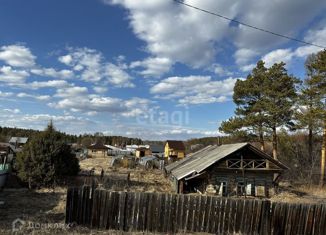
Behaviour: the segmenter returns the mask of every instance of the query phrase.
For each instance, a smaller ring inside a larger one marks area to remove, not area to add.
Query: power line
[[[196,10],[212,15],[222,18],[229,21],[234,22],[240,25],[241,25],[260,31],[271,34],[275,36],[281,37],[284,38],[301,43],[317,47],[324,49],[326,49],[326,47],[312,43],[311,43],[295,38],[284,35],[274,32],[245,23],[222,15],[217,13],[206,10],[195,6],[191,5],[179,0],[172,0],[177,3]]]

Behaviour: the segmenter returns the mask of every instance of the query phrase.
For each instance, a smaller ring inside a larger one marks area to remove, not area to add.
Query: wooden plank
[[[187,231],[187,227],[188,223],[190,202],[190,197],[189,195],[185,195],[184,201],[183,218],[183,232],[186,233]]]
[[[200,209],[199,222],[199,232],[204,232],[205,230],[205,226],[204,228],[205,222],[205,214],[206,210],[207,202],[208,197],[205,195],[206,196],[202,196],[200,202],[200,207],[199,211]]]
[[[214,197],[210,196],[208,198],[208,207],[206,207],[205,218],[206,218],[205,221],[205,232],[209,233],[211,231],[210,228],[211,224],[210,221],[212,220],[210,220],[212,212],[213,202],[213,198]]]
[[[119,216],[118,214],[119,219],[118,221],[119,229],[120,231],[124,231],[125,229],[125,218],[126,202],[126,193],[122,192],[119,192]]]
[[[221,233],[223,234],[227,233],[228,229],[228,223],[229,223],[228,219],[228,215],[230,207],[230,199],[226,198],[224,200],[224,205],[221,209],[223,208],[223,211],[218,215],[220,215],[219,220],[224,222],[222,224],[222,225],[220,229]]]
[[[326,219],[323,218],[326,218],[326,204],[323,204],[322,207],[321,213],[321,217],[320,222],[318,228],[319,234],[326,234]]]
[[[133,227],[133,222],[134,208],[134,204],[135,194],[130,192],[128,192],[128,199],[127,208],[128,206],[127,212],[127,216],[126,231],[131,231]]]
[[[306,212],[307,214],[305,223],[304,234],[311,234],[312,232],[312,228],[314,212],[314,205],[310,205],[312,204],[308,205],[307,206],[307,210]]]
[[[176,231],[178,232],[182,232],[184,227],[183,225],[184,217],[184,211],[185,205],[184,200],[185,202],[185,198],[184,194],[178,194],[178,208],[177,219],[176,228],[177,226]]]
[[[237,220],[236,215],[237,217],[236,211],[237,207],[236,209],[237,203],[236,205],[237,200],[230,199],[229,201],[230,203],[230,207],[228,215],[225,216],[228,216],[228,225],[227,232],[228,234],[232,234],[235,233],[235,228],[236,218]]]
[[[169,216],[169,221],[170,221],[168,225],[168,233],[171,234],[175,234],[175,226],[177,210],[177,195],[175,195],[171,194],[171,202]]]

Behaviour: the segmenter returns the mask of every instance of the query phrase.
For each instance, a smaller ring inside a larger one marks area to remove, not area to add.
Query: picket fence
[[[127,231],[139,231],[171,234],[193,232],[203,232],[215,234],[264,234],[268,235],[289,234],[307,234],[322,235],[326,234],[326,204],[295,204],[272,202],[268,200],[223,198],[212,196],[156,193],[130,192],[117,192],[85,186],[77,188],[69,188],[67,193],[66,212],[66,223],[75,223],[93,228]]]

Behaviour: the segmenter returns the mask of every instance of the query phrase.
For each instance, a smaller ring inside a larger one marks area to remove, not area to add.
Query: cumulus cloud
[[[4,109],[4,111],[10,113],[17,114],[21,112],[19,109],[12,109],[6,108],[8,109]]]
[[[228,22],[215,20],[215,18],[211,16],[176,4],[171,1],[160,0],[154,1],[143,1],[141,5],[137,1],[131,0],[113,0],[111,1],[104,1],[109,4],[120,4],[129,10],[128,17],[132,28],[137,37],[146,42],[146,50],[152,55],[151,58],[165,58],[173,63],[180,62],[187,64],[194,67],[200,67],[212,62],[216,53],[215,43],[224,37],[228,29]],[[218,4],[212,0],[201,2],[200,6],[207,9],[214,10],[219,10],[229,16],[234,17],[236,13],[235,8],[238,3],[234,3],[230,4],[230,1],[222,1]],[[144,73],[151,75],[152,71],[148,69],[144,61],[143,65],[145,68]],[[166,72],[166,68],[160,71]],[[192,3],[190,0],[185,2]],[[157,75],[157,71],[153,74]]]
[[[0,91],[0,97],[9,97],[13,95],[15,93],[9,92],[4,92]]]
[[[88,48],[68,48],[68,54],[58,58],[59,61],[64,64],[71,67],[75,72],[80,74],[80,78],[86,82],[107,84],[107,83],[117,87],[134,87],[134,84],[131,82],[132,78],[126,70],[127,66],[121,63],[115,64],[106,61],[102,53],[96,50]]]
[[[172,61],[168,58],[161,58],[157,57],[155,58],[148,58],[144,60],[140,61],[135,61],[130,64],[130,68],[135,68],[139,67],[144,68],[143,70],[139,72],[139,73],[145,77],[158,77],[167,72],[171,69],[172,63]]]
[[[36,89],[48,87],[53,88],[59,88],[69,86],[69,85],[70,84],[63,80],[51,80],[47,81],[34,81],[26,85],[26,88],[29,88]]]
[[[171,1],[160,0],[152,1],[142,1],[142,5],[133,0],[104,0],[105,3],[112,5],[120,5],[128,10],[128,20],[135,35],[146,43],[146,50],[149,54],[149,58],[165,58],[172,62],[164,67],[156,70],[150,69],[148,61],[136,61],[135,66],[144,66],[143,75],[156,76],[166,73],[174,63],[179,62],[196,68],[206,66],[213,62],[225,45],[225,39],[230,41],[236,48],[234,56],[236,63],[242,67],[253,63],[253,59],[266,53],[288,40],[233,23],[175,3]],[[275,1],[263,0],[258,2],[253,0],[246,1],[208,0],[204,1],[184,0],[185,3],[209,10],[246,23],[272,31],[294,37],[298,36],[299,30],[326,9],[326,2],[322,0],[316,0],[313,5],[309,1],[303,0]]]
[[[20,45],[10,45],[6,46],[2,46],[0,49],[0,60],[4,61],[7,64],[11,66],[18,67],[31,67],[35,65],[35,61],[36,57],[31,53],[30,49],[24,46]]]
[[[35,99],[41,101],[46,101],[50,99],[51,97],[48,95],[40,95],[30,94],[23,92],[20,93],[19,94],[18,92],[17,97],[22,98],[30,98]]]
[[[104,69],[105,69],[104,73],[110,83],[118,87],[135,87],[135,85],[131,82],[132,78],[128,73],[121,68],[122,67],[111,63],[109,63],[105,65]]]
[[[0,81],[10,84],[22,84],[26,81],[25,80],[29,75],[29,73],[27,71],[23,70],[16,70],[9,66],[3,66],[1,67],[0,68]]]
[[[229,78],[222,80],[217,81],[213,80],[210,76],[188,76],[186,77],[171,77],[164,79],[155,85],[151,87],[150,92],[155,95],[156,98],[167,99],[177,99],[179,104],[199,104],[208,103],[225,102],[233,93],[233,88],[237,79],[235,78]]]
[[[278,63],[282,61],[288,64],[291,64],[291,61],[295,58],[304,58],[311,54],[316,53],[322,50],[322,49],[315,46],[307,45],[305,46],[301,46],[295,49],[290,48],[282,49],[277,49],[270,52],[263,56],[262,59],[268,67],[273,65],[274,63]],[[324,28],[314,29],[316,30],[310,30],[305,38],[306,41],[311,43],[323,45],[323,44],[326,40],[326,27],[322,27]]]
[[[279,49],[272,51],[262,57],[262,59],[265,63],[266,66],[269,67],[273,65],[275,63],[279,63],[283,61],[283,62],[287,63],[292,60],[293,55],[293,51],[292,53],[291,49]]]
[[[45,77],[50,77],[64,79],[68,79],[73,78],[74,74],[73,71],[65,69],[61,70],[58,70],[58,71],[53,68],[40,68],[36,69],[31,69],[31,73],[34,74]]]

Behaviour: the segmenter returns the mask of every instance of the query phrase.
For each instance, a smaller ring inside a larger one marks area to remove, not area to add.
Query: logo
[[[25,221],[19,218],[15,219],[12,223],[12,232],[15,232],[20,231],[25,224]]]

